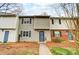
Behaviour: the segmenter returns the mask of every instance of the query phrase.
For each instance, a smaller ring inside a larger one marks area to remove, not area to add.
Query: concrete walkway
[[[43,43],[40,43],[39,50],[39,55],[52,55],[50,51],[47,46]]]

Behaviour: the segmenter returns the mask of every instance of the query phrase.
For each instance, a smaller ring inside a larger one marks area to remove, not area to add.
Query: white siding
[[[0,28],[16,28],[17,18],[15,17],[0,17]]]
[[[50,25],[50,19],[48,18],[34,18],[34,29],[49,29]]]
[[[17,41],[16,36],[16,31],[14,30],[9,30],[9,35],[8,42],[16,42]]]
[[[0,42],[3,42],[4,36],[4,31],[3,33],[1,29],[0,32]]]
[[[38,37],[39,39],[38,35],[39,35],[38,31],[35,31],[34,28],[34,24],[33,26],[34,22],[34,19],[31,20],[31,24],[26,24],[28,23],[24,24],[21,24],[21,19],[20,19],[19,23],[20,21],[19,30],[19,35],[21,31],[31,31],[31,37],[20,37],[20,41],[38,41]]]
[[[52,24],[52,20],[50,20],[50,29],[75,29],[74,24],[72,23],[70,22],[72,21],[68,20],[61,19],[61,24],[59,24],[59,20],[58,19],[54,19],[54,24]],[[66,22],[67,20],[67,24]]]
[[[18,21],[18,17],[0,17],[0,29],[4,29],[2,30],[4,31],[0,30],[0,41],[3,42],[4,40],[5,31],[10,31],[9,32],[8,42],[16,42],[17,40],[17,32],[18,26],[17,28],[18,24],[17,25]],[[16,30],[11,30],[14,29]],[[6,29],[7,29],[8,30],[6,30]]]
[[[37,31],[31,31],[31,37],[30,38],[28,37],[22,37],[21,36],[20,41],[33,41],[31,42],[36,41],[38,42],[39,40],[39,32]]]
[[[49,41],[51,41],[51,38],[50,31],[44,31],[46,42]]]
[[[4,31],[0,30],[0,41],[3,42],[4,40],[5,31],[9,31],[8,42],[16,42],[17,41],[16,38],[16,31],[14,30],[2,30]]]

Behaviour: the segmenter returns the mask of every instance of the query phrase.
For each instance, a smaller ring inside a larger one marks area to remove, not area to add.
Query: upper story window
[[[61,24],[61,19],[59,19],[59,24]]]
[[[55,24],[53,23],[57,24],[61,24],[61,19],[52,19],[52,24]]]
[[[21,24],[31,24],[32,19],[30,18],[22,18]]]

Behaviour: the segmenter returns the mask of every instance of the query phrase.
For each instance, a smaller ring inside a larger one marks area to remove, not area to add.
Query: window
[[[25,24],[31,24],[31,18],[22,18],[22,22],[20,23]]]
[[[25,37],[25,31],[23,31],[23,37]]]
[[[27,18],[27,23],[31,24],[31,18]]]
[[[24,24],[26,24],[26,18],[24,18]]]
[[[61,24],[61,19],[59,19],[59,24]]]
[[[54,19],[52,19],[52,24],[54,24]]]
[[[61,32],[57,31],[54,32],[55,37],[60,37],[61,36]]]
[[[73,36],[71,32],[68,32],[68,36],[69,40],[73,40]]]
[[[28,37],[28,31],[26,31],[26,37]]]
[[[31,31],[21,31],[21,35],[20,33],[21,37],[31,37]]]

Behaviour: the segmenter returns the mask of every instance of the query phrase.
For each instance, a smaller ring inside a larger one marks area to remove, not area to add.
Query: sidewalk
[[[40,43],[39,50],[39,55],[52,55],[50,51],[47,46],[43,43]]]

